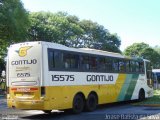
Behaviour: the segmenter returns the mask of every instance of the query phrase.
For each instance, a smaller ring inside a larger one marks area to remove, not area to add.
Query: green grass
[[[132,105],[152,105],[150,106],[154,105],[152,106],[157,105],[159,105],[160,107],[160,90],[154,90],[154,96],[150,98],[148,98],[140,102],[135,103]]]

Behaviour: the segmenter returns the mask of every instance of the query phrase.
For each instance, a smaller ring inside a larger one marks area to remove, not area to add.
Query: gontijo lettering
[[[20,65],[33,64],[37,64],[37,60],[36,59],[32,59],[30,60],[21,60],[11,61],[11,65]]]
[[[113,75],[106,75],[108,76],[104,75],[87,75],[87,80],[88,82],[95,81],[93,82],[100,81],[113,81]]]

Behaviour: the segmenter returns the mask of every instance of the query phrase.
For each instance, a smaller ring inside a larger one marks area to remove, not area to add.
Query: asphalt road
[[[19,119],[26,120],[37,120],[41,119],[46,120],[117,120],[121,119],[126,120],[141,119],[146,120],[150,119],[159,120],[160,118],[160,107],[153,107],[139,106],[135,106],[128,102],[128,103],[109,104],[107,105],[99,106],[96,111],[92,112],[84,112],[80,114],[72,114],[72,112],[70,111],[62,112],[64,111],[58,111],[54,110],[51,114],[46,114],[41,111],[35,110],[20,110],[7,108],[6,101],[7,100],[3,97],[0,97],[0,120],[2,119],[6,120],[10,119],[15,120]]]

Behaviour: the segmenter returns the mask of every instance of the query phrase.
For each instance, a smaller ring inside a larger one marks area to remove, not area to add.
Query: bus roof
[[[126,58],[124,56],[119,53],[115,53],[106,51],[93,49],[87,48],[74,48],[65,46],[60,44],[47,42],[44,42],[41,44],[48,45],[49,48],[57,49],[70,51],[75,52],[86,53],[98,55],[109,56],[121,58]]]
[[[118,53],[110,52],[101,50],[86,48],[76,48],[68,47],[64,45],[59,44],[51,42],[39,41],[34,41],[30,42],[26,42],[14,44],[9,47],[16,47],[20,46],[18,47],[24,46],[40,44],[43,46],[48,46],[48,48],[51,48],[56,49],[69,51],[74,52],[87,53],[97,55],[108,56],[120,58],[132,59],[136,60],[140,60],[139,58],[134,58],[123,56],[122,54]],[[142,60],[144,59],[140,59]]]
[[[107,54],[110,54],[121,55],[120,53],[117,53],[106,51],[96,49],[84,48],[78,48],[80,49],[90,51],[99,52]]]

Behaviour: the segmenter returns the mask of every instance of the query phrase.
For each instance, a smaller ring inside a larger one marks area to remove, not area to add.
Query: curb
[[[131,104],[135,106],[139,106],[152,107],[160,107],[160,104],[139,104],[135,105],[137,104]]]
[[[151,105],[147,104],[149,105],[144,104],[143,106],[152,107],[160,107],[160,104],[149,104]]]

